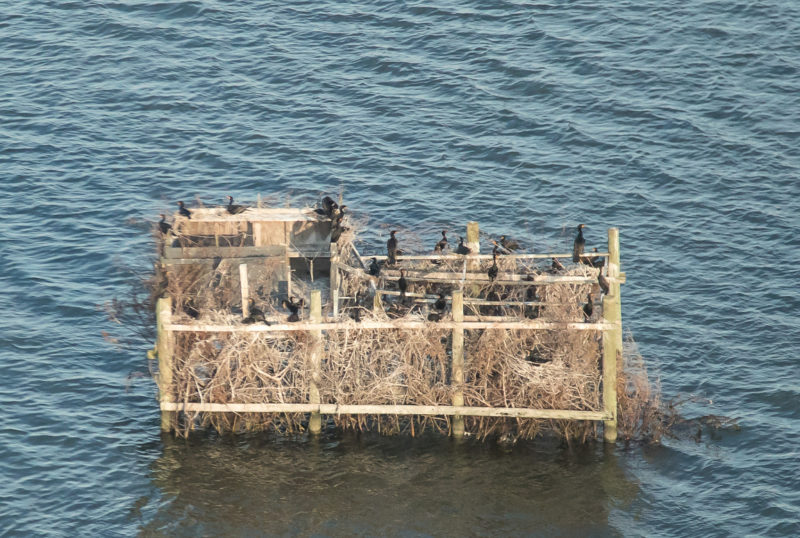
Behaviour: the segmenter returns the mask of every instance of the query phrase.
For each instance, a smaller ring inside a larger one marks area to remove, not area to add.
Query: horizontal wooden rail
[[[398,255],[396,259],[401,260],[463,260],[467,257],[472,260],[477,259],[493,259],[493,254],[472,254],[468,255],[452,254],[431,254],[429,255]],[[540,259],[563,258],[573,258],[573,253],[563,254],[559,253],[553,254],[532,254],[499,254],[500,259]],[[610,253],[604,252],[582,253],[582,257],[590,258],[597,257],[608,257]],[[385,260],[389,257],[385,255],[363,255],[362,259],[370,260],[374,257],[378,260]]]
[[[532,320],[496,322],[492,321],[475,321],[465,322],[443,321],[438,322],[418,321],[364,321],[359,322],[353,321],[319,323],[307,322],[267,325],[263,324],[243,325],[220,325],[196,323],[192,324],[169,324],[165,326],[168,331],[185,332],[245,333],[307,331],[314,330],[354,330],[399,329],[407,330],[420,329],[450,329],[462,327],[466,330],[491,329],[544,330],[570,330],[605,331],[617,328],[614,323],[550,322]]]
[[[478,273],[470,272],[466,273],[446,272],[426,272],[409,270],[405,272],[405,279],[411,281],[428,281],[454,284],[463,282],[474,283],[491,283],[498,285],[538,285],[561,284],[574,284],[593,283],[597,281],[597,276],[563,275],[524,275],[508,273],[499,273],[497,278],[493,283],[487,273]],[[389,279],[394,278],[399,278],[399,270],[382,271],[381,276]],[[625,278],[621,274],[619,278],[607,277],[609,282],[625,283]]]
[[[546,409],[501,408],[435,405],[370,405],[259,403],[193,403],[161,402],[162,411],[253,413],[317,413],[331,415],[350,414],[391,415],[425,415],[429,416],[448,415],[550,419],[555,420],[607,420],[607,415],[601,411],[556,410]]]

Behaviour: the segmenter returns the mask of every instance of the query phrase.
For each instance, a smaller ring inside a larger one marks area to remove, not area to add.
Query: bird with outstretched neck
[[[179,206],[179,210],[178,211],[180,215],[188,219],[191,219],[191,211],[185,207],[184,202],[182,201],[178,201],[177,204]]]
[[[500,235],[500,244],[505,250],[509,252],[514,251],[519,249],[519,245],[518,242],[504,235]]]
[[[578,234],[574,240],[573,247],[573,262],[578,263],[584,251],[585,245],[585,239],[583,235],[583,228],[585,228],[585,224],[579,224],[577,227]]]
[[[387,264],[392,265],[396,264],[398,251],[398,241],[396,237],[397,230],[391,230],[390,233],[390,237],[387,242]]]
[[[437,242],[434,249],[434,253],[438,254],[442,254],[447,249],[448,245],[448,241],[446,235],[447,230],[442,230],[441,235],[442,233],[442,238]]]
[[[241,213],[247,210],[247,208],[241,205],[233,204],[234,200],[232,196],[228,195],[227,197],[228,201],[228,205],[226,207],[227,212],[232,215]]]
[[[170,224],[166,222],[166,217],[164,214],[160,214],[161,219],[160,220],[158,224],[159,228],[160,231],[162,235],[166,235],[172,228]]]

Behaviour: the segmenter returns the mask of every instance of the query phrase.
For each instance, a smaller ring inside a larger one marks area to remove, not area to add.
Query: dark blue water
[[[0,480],[0,535],[428,534],[433,535],[800,535],[800,381],[798,376],[800,223],[800,5],[794,1],[404,2],[40,1],[0,2],[0,313]],[[109,321],[99,305],[127,291],[132,269],[147,270],[152,250],[147,222],[179,199],[221,203],[227,193],[242,201],[270,193],[273,203],[301,205],[341,189],[354,212],[369,216],[375,242],[382,224],[412,229],[432,247],[442,226],[454,229],[476,219],[488,234],[510,233],[537,251],[567,248],[576,223],[586,222],[588,246],[601,245],[608,225],[620,227],[623,264],[623,315],[665,396],[696,395],[685,414],[738,416],[742,429],[649,447],[566,447],[544,441],[503,451],[493,445],[455,446],[446,439],[411,440],[330,435],[321,440],[201,436],[185,441],[159,436],[159,414],[144,352],[151,344]],[[102,338],[102,330],[123,339],[117,347]]]

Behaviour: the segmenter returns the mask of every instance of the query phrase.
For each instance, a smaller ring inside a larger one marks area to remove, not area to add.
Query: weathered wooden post
[[[608,233],[608,243],[609,255],[608,262],[609,292],[603,299],[603,317],[605,322],[614,324],[615,328],[603,331],[603,359],[602,363],[603,375],[603,403],[604,411],[611,419],[604,421],[604,441],[611,443],[615,442],[617,438],[617,361],[622,355],[621,305],[620,296],[620,285],[617,280],[620,273],[619,234],[617,228],[609,228]]]
[[[452,338],[452,343],[451,382],[454,387],[452,406],[464,406],[463,388],[464,380],[464,330],[463,326],[459,324],[453,329]],[[463,308],[463,291],[459,290],[452,291],[451,309],[454,322],[463,322],[464,317]],[[463,416],[459,415],[454,415],[452,429],[454,438],[463,438],[465,429]]]
[[[248,317],[250,313],[249,308],[249,286],[247,264],[242,262],[239,266],[241,291],[242,310],[243,318]]]
[[[339,311],[339,275],[338,264],[339,262],[338,247],[336,243],[330,243],[330,285],[333,316],[337,318]]]
[[[167,297],[158,298],[156,309],[157,327],[157,351],[159,367],[158,381],[159,393],[159,399],[161,403],[169,403],[174,402],[174,396],[172,392],[173,372],[174,335],[166,327],[171,321],[172,298]],[[175,411],[161,411],[161,430],[167,432],[173,429],[175,422]]]
[[[320,380],[321,357],[322,351],[322,330],[311,330],[312,348],[310,359],[310,367],[312,372],[311,381],[309,388],[309,403],[314,404],[320,404],[321,402],[318,384]],[[321,312],[321,290],[311,290],[310,321],[314,323],[321,323],[322,319]],[[321,416],[319,412],[311,412],[309,420],[309,431],[313,434],[319,434],[321,431]]]

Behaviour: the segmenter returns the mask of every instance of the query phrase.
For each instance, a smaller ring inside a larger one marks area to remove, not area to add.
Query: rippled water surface
[[[0,535],[180,535],[264,534],[380,535],[800,535],[798,359],[800,167],[800,4],[793,1],[406,2],[36,1],[0,2],[0,268],[0,407]],[[187,441],[160,436],[154,384],[146,378],[148,342],[111,323],[98,305],[127,292],[130,270],[147,270],[152,250],[148,222],[179,199],[220,203],[225,193],[247,201],[260,192],[301,205],[342,189],[352,210],[371,219],[369,242],[386,240],[379,223],[413,230],[432,245],[441,226],[457,229],[474,218],[488,234],[510,233],[538,251],[569,247],[574,225],[586,221],[588,245],[601,245],[608,225],[620,227],[624,271],[623,316],[668,397],[680,393],[699,396],[685,412],[739,417],[742,429],[651,447],[564,446],[544,441],[501,450],[493,444],[456,446],[448,440],[362,437],[332,434],[318,441],[200,435]],[[101,332],[123,339],[116,347]]]

